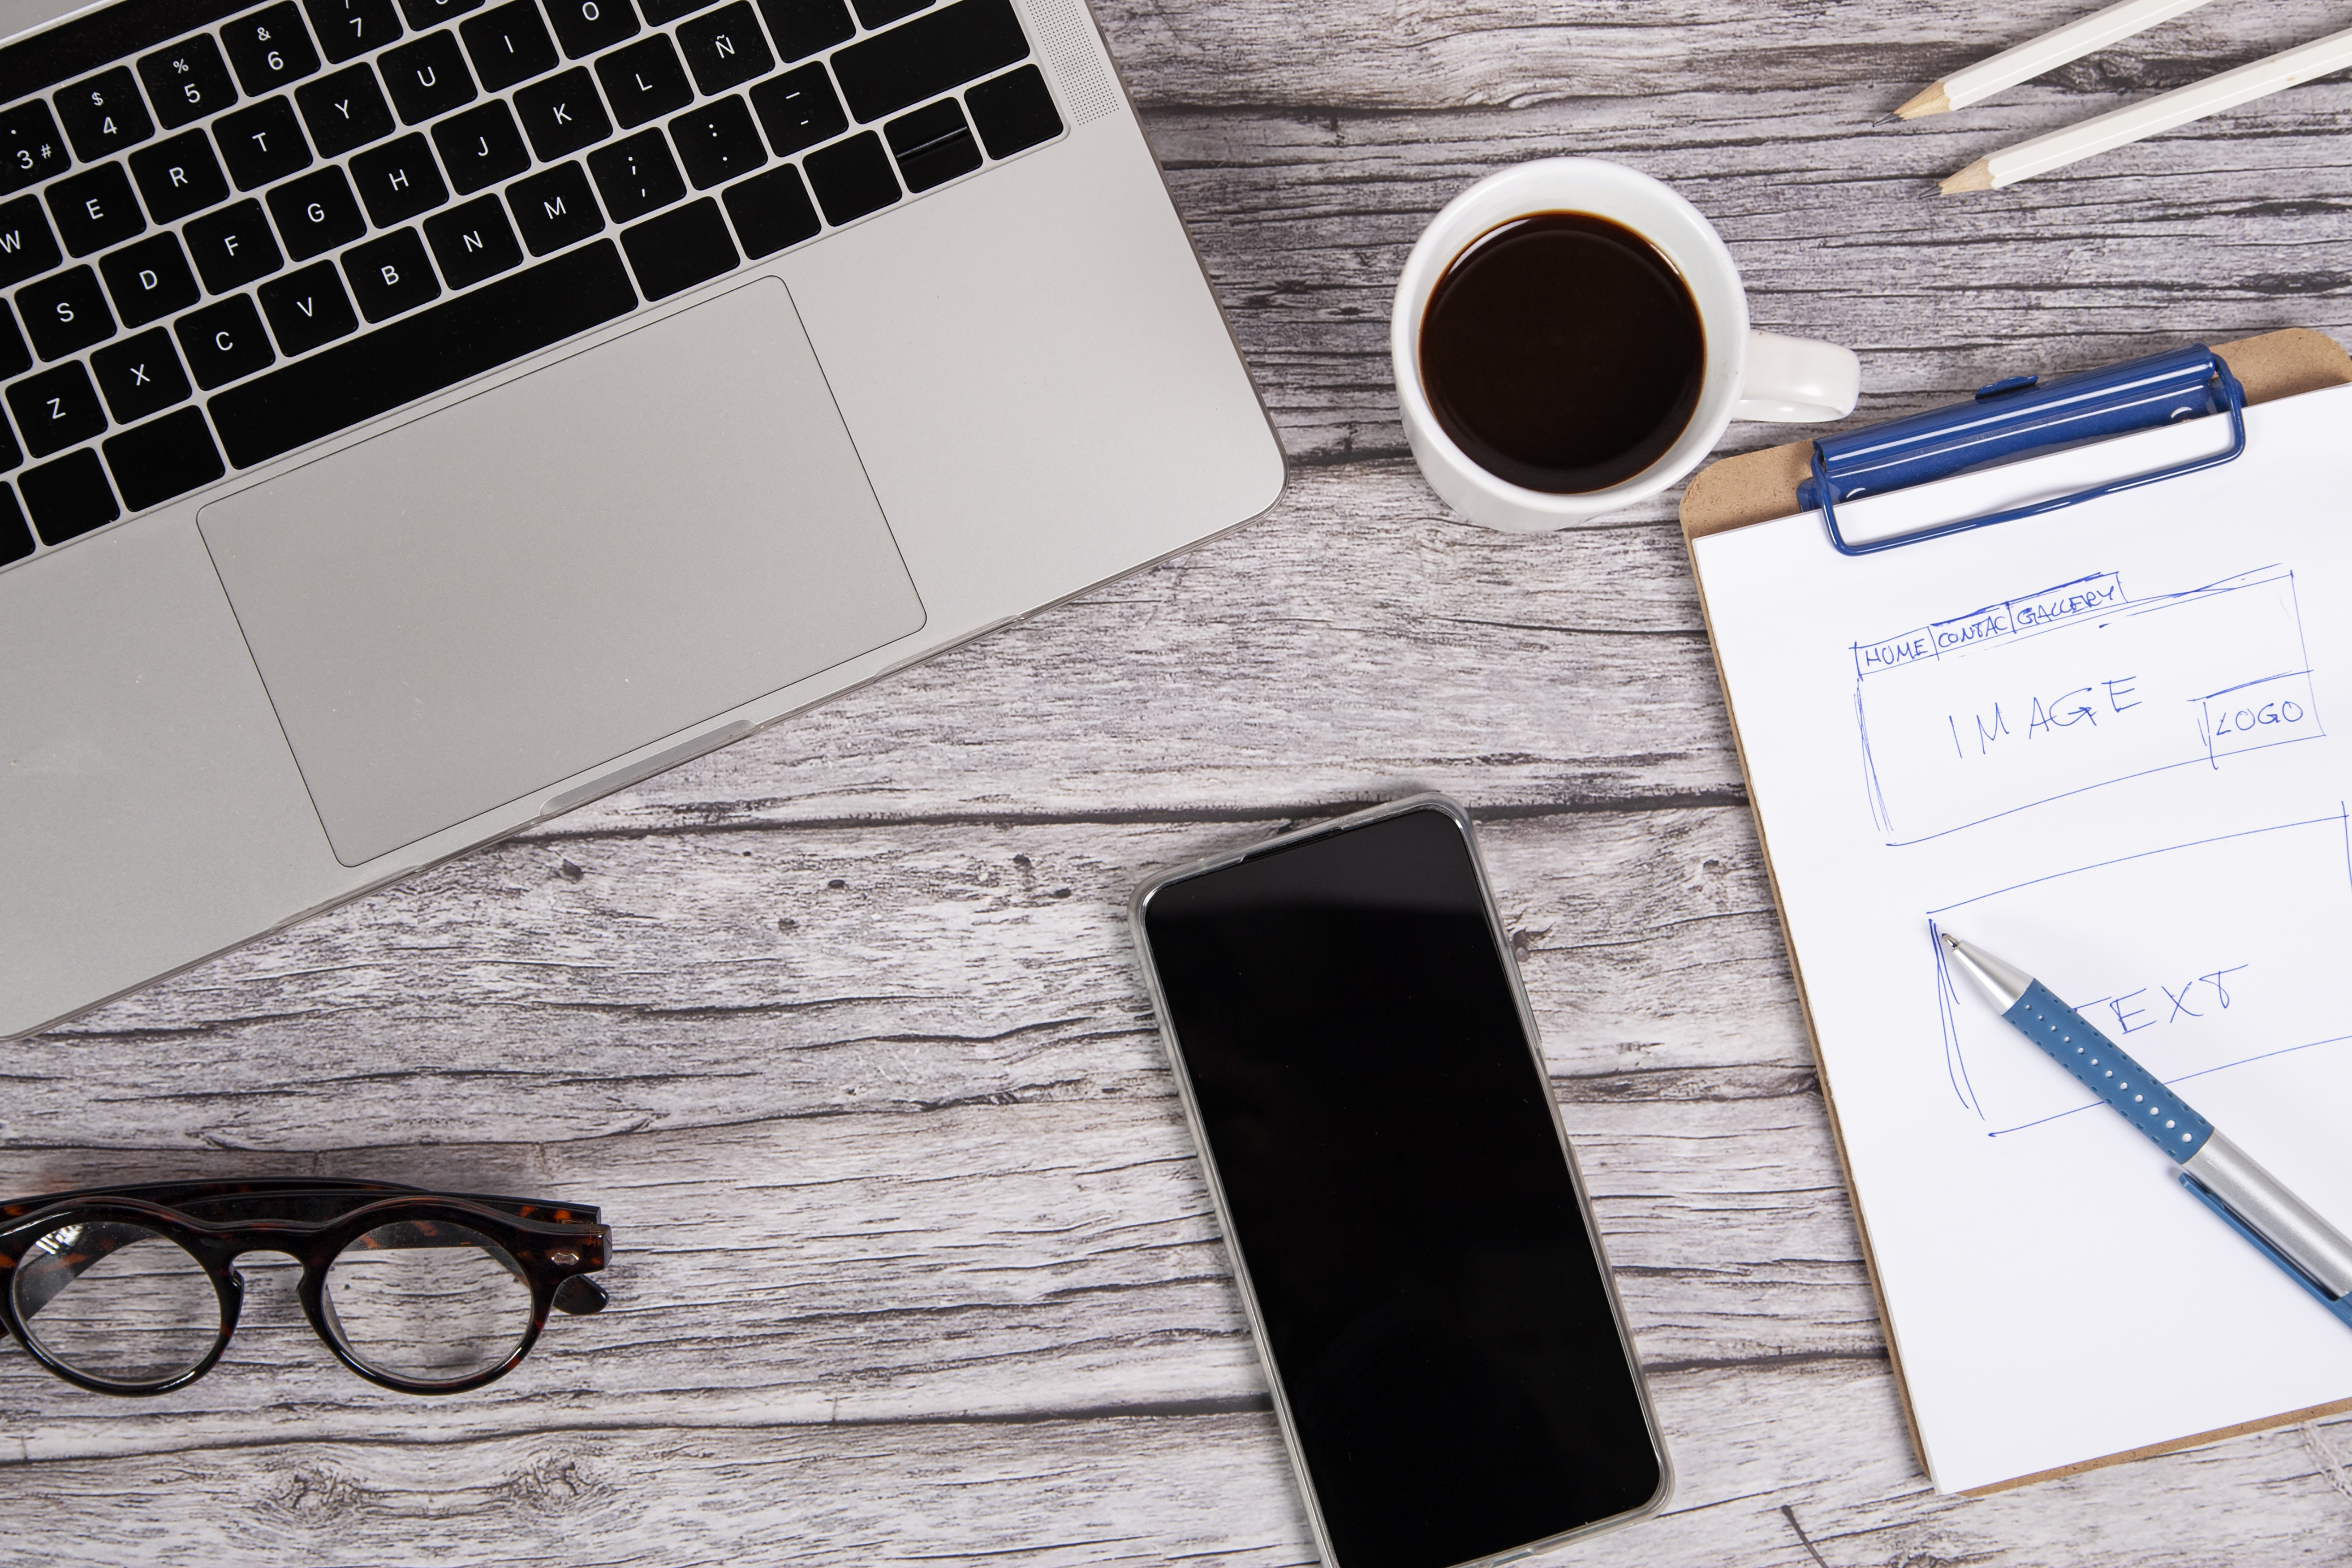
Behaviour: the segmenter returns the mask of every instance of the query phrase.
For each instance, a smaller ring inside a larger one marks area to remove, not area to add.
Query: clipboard
[[[2230,461],[2243,450],[2243,406],[2352,383],[2352,354],[2322,332],[2297,327],[2211,346],[2196,345],[2043,384],[2024,375],[1981,388],[1973,405],[1958,405],[1832,437],[1795,443],[1721,459],[1698,471],[1684,492],[1679,517],[1687,549],[1703,537],[1822,509],[1832,542],[1844,554],[1858,554],[2032,516],[2108,493]],[[1879,541],[1849,541],[1838,528],[1833,507],[1849,498],[1934,480],[2042,450],[2153,426],[2184,416],[2181,410],[2235,420],[2237,436],[2230,450],[2157,472],[2126,477],[2081,492],[1937,524]],[[1761,814],[1755,822],[1825,1105],[1882,1325],[1892,1324],[1843,1131]],[[2352,1399],[2293,1411],[2014,1478],[1959,1493],[1974,1498],[2352,1410]],[[1929,1468],[1895,1337],[1889,1326],[1884,1336],[1915,1452],[1923,1470]],[[1696,556],[1692,565],[1745,778],[1749,767]]]

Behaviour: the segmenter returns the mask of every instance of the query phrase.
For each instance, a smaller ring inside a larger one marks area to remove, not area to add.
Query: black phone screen
[[[1331,1552],[1339,1568],[1444,1568],[1640,1509],[1660,1490],[1664,1468],[1529,1037],[1463,825],[1433,806],[1369,821],[1160,885],[1144,902],[1144,937],[1225,1209]]]

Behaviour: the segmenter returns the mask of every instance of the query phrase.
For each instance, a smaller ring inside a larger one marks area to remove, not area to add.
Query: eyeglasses
[[[534,1346],[551,1308],[574,1316],[600,1311],[608,1296],[588,1274],[605,1266],[611,1234],[593,1206],[428,1191],[383,1182],[289,1180],[142,1184],[58,1194],[0,1204],[0,1322],[48,1370],[86,1390],[121,1394],[157,1394],[186,1385],[210,1370],[226,1349],[236,1322],[245,1282],[232,1263],[248,1251],[286,1252],[302,1265],[297,1295],[314,1331],[344,1365],[379,1385],[415,1394],[450,1394],[482,1386],[510,1372]]]

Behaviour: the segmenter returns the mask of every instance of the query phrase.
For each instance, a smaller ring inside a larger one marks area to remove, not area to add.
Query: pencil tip
[[[1953,107],[1944,84],[1939,81],[1923,89],[1894,111],[1895,117],[1906,121],[1922,116],[1950,111]]]
[[[1897,121],[1903,118],[1897,113],[1890,113],[1874,121],[1873,128],[1881,127]]]
[[[1942,194],[1958,194],[1990,190],[1994,186],[1989,158],[1979,160],[1940,183],[1939,189]]]

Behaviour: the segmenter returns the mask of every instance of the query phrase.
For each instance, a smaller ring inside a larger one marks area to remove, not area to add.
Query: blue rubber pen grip
[[[2212,1125],[2164,1086],[2158,1079],[2036,979],[2003,1016],[2178,1163],[2187,1163],[2212,1134]]]

